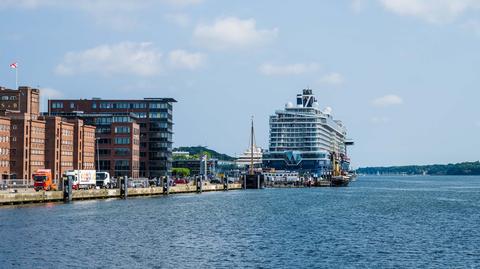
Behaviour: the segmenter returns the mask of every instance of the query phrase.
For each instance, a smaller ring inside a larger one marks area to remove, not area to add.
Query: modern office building
[[[49,100],[48,109],[48,115],[59,116],[70,119],[83,119],[86,124],[95,125],[98,151],[95,157],[97,170],[110,171],[112,175],[120,176],[145,177],[158,177],[170,175],[172,166],[173,104],[176,100],[169,98],[148,98],[133,100],[105,100],[97,98],[91,99],[69,100]]]
[[[24,179],[23,184],[32,184],[32,174],[39,169],[51,169],[53,178],[57,184],[65,171],[75,169],[94,169],[94,137],[95,127],[84,125],[82,120],[71,121],[59,117],[41,116],[39,112],[39,106],[40,90],[27,87],[21,87],[17,90],[7,89],[0,86],[0,153],[5,152],[8,148],[8,165],[6,162],[6,155],[0,154],[0,171],[3,179]]]
[[[269,151],[263,155],[263,162],[264,168],[287,171],[296,171],[302,174],[309,174],[313,176],[320,176],[327,171],[331,170],[331,153],[335,153],[335,155],[342,159],[342,163],[348,165],[348,158],[346,155],[346,147],[349,143],[346,138],[347,134],[345,126],[339,120],[334,120],[328,109],[321,111],[318,103],[311,89],[305,89],[302,93],[297,95],[296,105],[289,103],[286,104],[285,109],[276,111],[274,115],[270,116],[270,128]]]

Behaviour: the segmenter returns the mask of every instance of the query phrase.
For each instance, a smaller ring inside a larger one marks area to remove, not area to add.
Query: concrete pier
[[[36,192],[32,189],[20,189],[16,191],[18,192],[0,191],[0,205],[8,205],[34,203],[59,202],[64,200],[64,191],[40,191]],[[108,199],[109,198],[124,198],[119,189],[94,189],[90,190],[73,190],[72,195],[72,200]],[[146,188],[128,188],[128,197],[143,196],[148,196],[165,195],[163,187],[148,187]],[[169,187],[169,194],[182,193],[197,193],[197,186],[192,184],[179,184],[179,185]],[[202,192],[217,191],[224,191],[224,184],[215,184],[203,183],[202,188]],[[238,182],[233,184],[228,184],[228,190],[238,190],[243,188]]]

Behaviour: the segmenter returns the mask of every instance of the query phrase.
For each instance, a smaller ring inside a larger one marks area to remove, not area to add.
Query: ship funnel
[[[303,100],[302,95],[303,94],[297,94],[297,105],[298,107],[302,107],[303,103],[302,98]]]
[[[314,102],[316,102],[316,100],[311,89],[304,89],[303,92],[302,101],[303,107],[312,107]],[[297,94],[297,98],[298,100],[298,96]]]

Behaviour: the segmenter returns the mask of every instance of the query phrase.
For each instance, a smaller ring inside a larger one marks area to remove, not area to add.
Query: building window
[[[131,122],[131,118],[128,116],[114,116],[113,118],[113,122]]]
[[[100,102],[100,108],[106,109],[110,109],[113,108],[113,104],[111,103],[106,102],[102,102],[101,104]]]
[[[132,113],[134,117],[141,118],[147,118],[147,113],[145,112],[134,112],[136,113]]]
[[[98,152],[99,156],[100,155],[106,156],[104,155],[109,155],[111,154],[111,150],[107,149],[99,149]]]
[[[98,139],[98,144],[111,144],[111,139],[105,138],[102,138]]]
[[[136,109],[142,109],[146,108],[146,103],[132,103],[131,106],[131,108]]]
[[[97,107],[97,105],[94,101],[92,104],[92,109],[96,109]]]
[[[104,125],[111,124],[112,122],[112,118],[108,117],[100,117],[95,119],[95,123],[99,125]]]
[[[114,108],[119,109],[128,109],[129,107],[129,103],[125,103],[121,102],[123,103],[118,102],[120,103],[115,103],[114,106]]]
[[[110,134],[111,132],[111,128],[109,127],[100,127],[96,128],[95,132],[99,134]]]
[[[168,113],[164,112],[150,112],[149,115],[150,118],[166,118],[168,117]]]
[[[116,160],[115,163],[115,170],[122,170],[126,171],[130,170],[130,165],[129,160]]]
[[[99,162],[99,166],[101,167],[97,168],[97,169],[101,171],[107,171],[111,169],[110,161],[108,160],[100,160]]]
[[[70,102],[70,108],[73,109],[75,108],[75,103],[74,102]]]
[[[130,133],[130,127],[126,126],[119,126],[115,127],[115,133]]]
[[[149,103],[149,108],[154,109],[165,109],[167,108],[167,104],[165,103]]]
[[[130,138],[128,137],[116,137],[115,140],[115,144],[130,144]]]
[[[129,148],[116,148],[115,151],[115,155],[120,156],[127,156],[131,154],[131,152]]]
[[[61,102],[53,102],[52,105],[52,109],[63,108],[63,103]]]

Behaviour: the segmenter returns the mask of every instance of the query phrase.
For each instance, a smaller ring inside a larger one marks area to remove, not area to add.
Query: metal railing
[[[27,179],[0,179],[0,190],[17,189],[31,189],[33,188],[33,184],[31,180]]]

